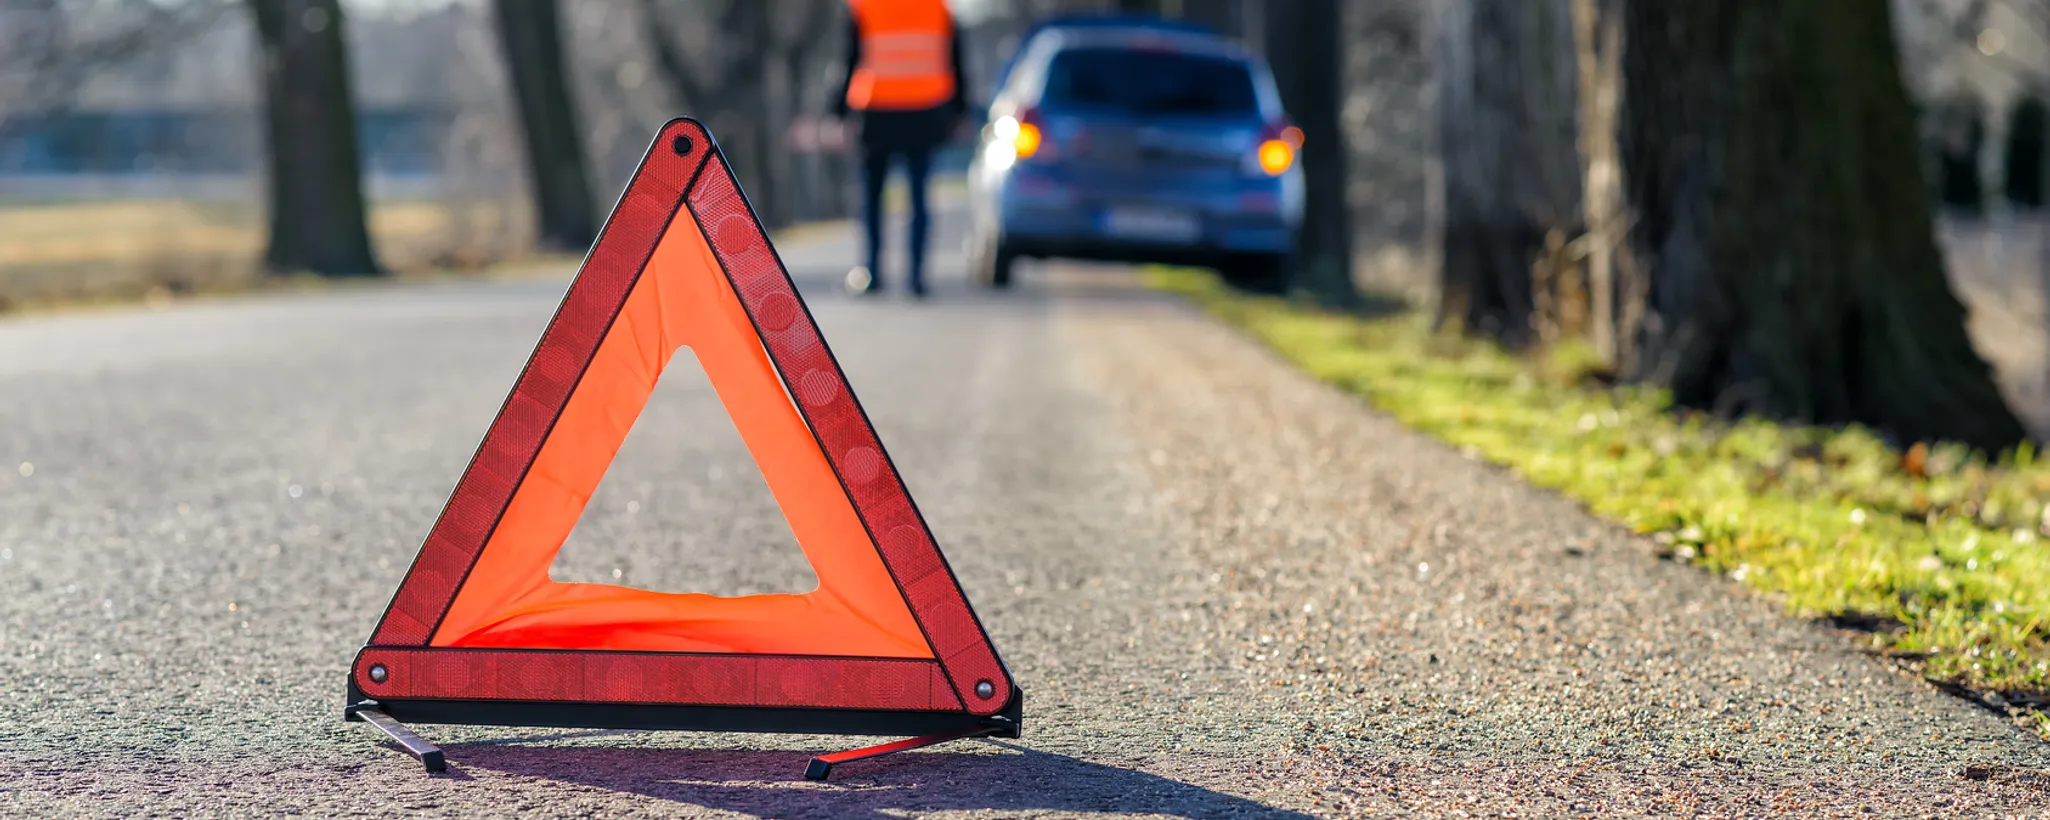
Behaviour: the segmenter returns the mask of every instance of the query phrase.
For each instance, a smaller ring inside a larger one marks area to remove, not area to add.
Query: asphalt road
[[[562,292],[563,278],[392,287],[6,320],[0,327],[0,808],[2,815],[1064,816],[1097,812],[1174,817],[1347,815],[2044,816],[2050,808],[2050,748],[1719,579],[1654,559],[1646,545],[1307,380],[1239,337],[1108,269],[1031,265],[1018,292],[994,297],[965,285],[949,218],[943,221],[937,301],[854,301],[832,287],[853,249],[841,231],[783,244],[826,333],[1029,700],[1023,740],[964,743],[849,766],[824,785],[800,778],[809,754],[854,745],[848,738],[420,727],[449,751],[452,772],[431,778],[367,727],[339,719],[344,674]],[[715,592],[805,589],[812,577],[702,377],[683,370],[664,382],[563,555],[558,577]]]

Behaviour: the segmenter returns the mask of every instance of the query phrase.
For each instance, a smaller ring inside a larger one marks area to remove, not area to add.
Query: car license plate
[[[1106,211],[1103,217],[1103,229],[1106,234],[1126,238],[1160,241],[1189,242],[1199,238],[1201,226],[1192,214],[1175,210],[1151,208],[1115,207]]]

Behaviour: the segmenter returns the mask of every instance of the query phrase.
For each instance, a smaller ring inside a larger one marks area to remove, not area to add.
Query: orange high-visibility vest
[[[850,108],[864,111],[929,109],[947,102],[954,95],[956,79],[951,69],[952,19],[943,0],[849,0],[850,11],[859,30],[861,58],[848,84],[846,101]]]

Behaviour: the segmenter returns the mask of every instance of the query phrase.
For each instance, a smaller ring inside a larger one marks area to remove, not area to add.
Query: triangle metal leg
[[[408,753],[418,759],[429,773],[446,771],[445,755],[442,751],[379,709],[372,703],[352,708],[349,712],[376,727],[402,746]]]
[[[927,747],[951,741],[996,734],[1005,731],[1005,727],[977,727],[965,730],[928,735],[867,747],[814,757],[807,766],[805,777],[811,780],[826,780],[835,766],[842,763],[873,758],[908,750]]]

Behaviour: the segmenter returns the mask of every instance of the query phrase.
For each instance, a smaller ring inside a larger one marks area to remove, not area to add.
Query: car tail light
[[[1303,134],[1299,128],[1286,122],[1270,123],[1260,132],[1249,165],[1270,176],[1278,176],[1289,170],[1294,164],[1303,142]]]
[[[993,134],[999,141],[1008,142],[1017,159],[1029,159],[1039,154],[1044,145],[1044,133],[1042,120],[1036,109],[1028,107],[1015,115],[1007,115],[998,119],[992,124]]]

